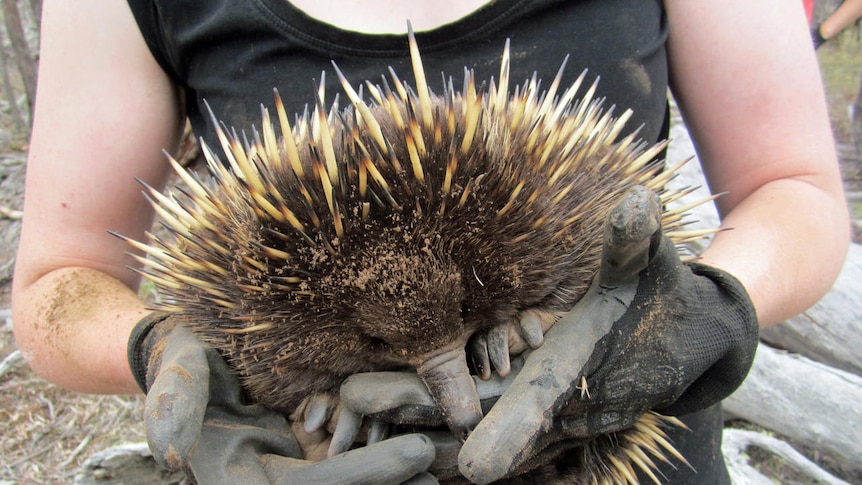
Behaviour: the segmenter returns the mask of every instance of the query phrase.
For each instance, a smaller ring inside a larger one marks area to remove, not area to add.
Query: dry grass
[[[144,441],[144,437],[140,419],[143,400],[138,397],[86,395],[65,391],[37,376],[29,369],[19,353],[15,353],[10,325],[4,325],[0,333],[0,358],[11,364],[0,377],[0,423],[4,424],[0,436],[0,480],[9,480],[14,483],[51,484],[70,483],[77,468],[92,453],[120,443]]]
[[[854,242],[862,244],[862,202],[857,198],[862,189],[862,113],[854,113],[850,107],[855,104],[859,105],[857,98],[862,92],[862,29],[855,27],[846,30],[820,48],[818,56],[821,65],[829,110],[841,163],[841,172],[847,192],[857,194],[849,203],[851,213],[853,237]]]
[[[854,27],[843,32],[822,46],[818,51],[818,57],[821,67],[834,134],[838,143],[852,144],[854,139],[851,115],[849,108],[853,103],[860,89],[860,77],[862,71],[862,33]],[[861,113],[855,116],[862,116]]]

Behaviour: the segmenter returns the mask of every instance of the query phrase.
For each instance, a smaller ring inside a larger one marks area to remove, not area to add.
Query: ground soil
[[[143,441],[143,429],[140,423],[142,401],[141,397],[81,395],[59,389],[34,374],[17,354],[11,328],[10,289],[20,226],[27,142],[27,136],[16,131],[8,116],[6,100],[0,100],[0,232],[0,315],[6,321],[0,321],[0,448],[0,485],[11,483],[70,483],[81,464],[91,454],[117,444]],[[862,47],[857,32],[848,32],[840,38],[822,47],[819,52],[844,179],[848,193],[854,195],[862,194],[862,155],[857,147],[862,146],[862,141],[855,137],[850,109],[859,90],[862,73]],[[808,483],[772,459],[764,458],[760,466],[779,483]],[[812,457],[852,483],[862,483],[862,474],[841,469],[841,465],[819,454],[817,450],[803,450]],[[851,198],[848,202],[856,220],[856,236],[859,243],[862,214],[862,200]]]

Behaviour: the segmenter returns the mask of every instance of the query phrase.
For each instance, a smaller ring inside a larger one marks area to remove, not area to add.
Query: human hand
[[[459,469],[464,476],[477,483],[486,483],[537,466],[561,449],[580,445],[597,436],[631,427],[645,412],[653,410],[669,415],[682,415],[701,410],[729,395],[747,376],[758,342],[758,326],[754,308],[744,288],[734,277],[720,270],[696,263],[682,264],[671,241],[660,232],[658,199],[651,192],[635,189],[612,210],[607,222],[602,267],[592,287],[573,309],[547,332],[543,346],[529,354],[522,370],[465,443],[459,455]]]
[[[400,436],[318,462],[304,461],[301,446],[284,417],[260,405],[244,404],[239,383],[217,352],[202,343],[170,315],[155,313],[144,319],[132,334],[129,347],[129,360],[137,380],[146,393],[145,418],[148,442],[156,460],[170,470],[183,470],[202,484],[247,483],[275,484],[286,483],[314,483],[343,484],[419,482],[436,483],[435,479],[425,472],[435,456],[434,447],[429,438],[417,434]]]

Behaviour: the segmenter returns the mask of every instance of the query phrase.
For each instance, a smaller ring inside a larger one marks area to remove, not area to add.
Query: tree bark
[[[2,69],[2,80],[5,99],[8,101],[10,113],[16,128],[19,133],[26,133],[28,129],[28,123],[18,107],[17,98],[9,73],[11,68],[11,63],[2,44],[3,32],[5,31],[0,24],[0,69]]]
[[[729,428],[724,430],[722,450],[733,483],[752,485],[774,485],[776,482],[760,473],[749,461],[748,447],[754,447],[766,451],[793,467],[797,471],[817,481],[818,484],[829,485],[850,485],[849,483],[834,476],[819,467],[796,450],[789,444],[776,438],[753,431]]]
[[[853,135],[856,147],[856,156],[862,156],[862,76],[860,76],[860,85],[855,99],[852,105],[852,120],[851,118]]]
[[[862,377],[827,366],[798,355],[793,355],[761,344],[751,371],[748,377],[738,390],[723,402],[724,410],[730,414],[761,426],[834,457],[839,461],[853,468],[862,469],[862,405]]]
[[[804,355],[812,359],[858,375],[862,374],[862,334],[859,330],[859,322],[862,322],[862,308],[859,304],[859,295],[862,295],[862,245],[851,244],[844,266],[831,291],[812,307],[801,314],[781,324],[762,330],[760,338],[773,346]]]
[[[10,40],[17,63],[18,70],[23,80],[28,102],[28,111],[32,115],[32,108],[35,102],[37,70],[36,61],[30,53],[26,39],[20,14],[16,0],[2,0],[5,21]]]
[[[29,0],[31,10],[37,31],[41,31],[41,24],[42,4],[42,0]]]

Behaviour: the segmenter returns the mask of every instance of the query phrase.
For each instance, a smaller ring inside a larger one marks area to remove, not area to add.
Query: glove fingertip
[[[438,485],[439,481],[430,473],[425,472],[417,475],[406,481],[401,484],[403,485]]]
[[[436,407],[436,404],[429,394],[425,385],[416,373],[396,372],[375,372],[356,374],[348,377],[340,388],[340,398],[342,405],[359,414],[366,415],[371,415],[396,409],[403,405],[426,407]]]
[[[403,435],[383,442],[393,444],[397,441],[397,446],[393,446],[394,461],[395,460],[407,469],[411,468],[415,469],[415,473],[419,473],[425,471],[429,467],[436,457],[436,449],[431,439],[425,435],[416,433],[418,434]]]
[[[173,463],[184,463],[198,441],[207,403],[204,398],[207,394],[207,389],[189,389],[199,383],[194,380],[190,382],[174,372],[162,372],[154,382],[146,398],[144,413],[148,444],[156,457],[162,456],[163,465],[175,470]]]
[[[335,484],[358,483],[400,483],[411,479],[427,471],[435,457],[435,448],[430,438],[419,434],[401,435],[370,446],[355,449],[292,471],[291,483],[328,483]]]
[[[184,465],[187,461],[187,454],[181,454],[170,444],[162,454],[156,451],[153,451],[153,457],[157,463],[171,472],[176,472],[182,470]],[[150,446],[152,452],[153,448],[154,447]]]

